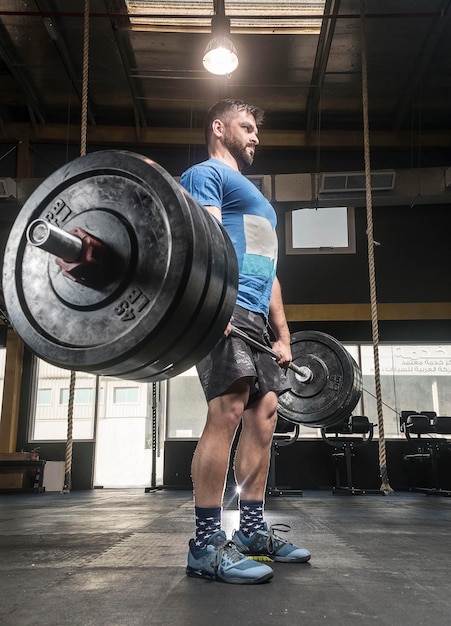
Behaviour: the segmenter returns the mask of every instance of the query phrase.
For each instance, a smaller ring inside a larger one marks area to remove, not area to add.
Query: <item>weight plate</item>
[[[230,318],[236,297],[237,267],[235,253],[226,233],[175,181],[162,167],[144,156],[129,152],[108,150],[91,153],[61,168],[42,183],[25,204],[11,230],[5,253],[3,279],[5,300],[12,324],[27,346],[40,357],[60,367],[113,376],[153,380],[168,378],[192,366],[214,346]],[[103,283],[95,288],[71,281],[62,275],[53,255],[27,243],[25,235],[28,225],[40,217],[67,231],[79,227],[104,243],[111,252],[110,267]]]
[[[292,370],[286,370],[291,389],[279,397],[278,412],[281,417],[308,427],[321,428],[332,426],[351,414],[361,396],[362,382],[360,370],[352,357],[338,341],[329,335],[316,331],[301,331],[291,335],[291,346],[293,361],[298,366],[308,366],[314,375],[310,382],[302,382]]]

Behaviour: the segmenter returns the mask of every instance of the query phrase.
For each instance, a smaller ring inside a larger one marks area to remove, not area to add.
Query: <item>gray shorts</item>
[[[244,340],[234,336],[222,337],[211,352],[197,364],[197,369],[207,402],[226,393],[232,384],[243,377],[250,377],[251,383],[249,406],[270,391],[280,395],[290,389],[285,370],[279,366],[271,356],[267,354],[249,346]],[[264,344],[271,345],[264,317],[236,305],[233,313],[232,320],[233,325],[241,329],[253,338]]]

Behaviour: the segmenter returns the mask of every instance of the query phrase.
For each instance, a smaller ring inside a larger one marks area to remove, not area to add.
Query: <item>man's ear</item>
[[[224,126],[223,122],[219,119],[215,119],[212,123],[212,130],[213,134],[217,137],[221,137],[223,135],[225,127]]]

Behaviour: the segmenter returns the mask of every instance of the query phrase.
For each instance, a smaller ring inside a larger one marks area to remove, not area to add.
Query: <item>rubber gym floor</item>
[[[307,564],[273,563],[274,579],[261,585],[233,585],[185,577],[185,569],[188,541],[193,531],[192,498],[190,491],[161,490],[149,492],[134,490],[98,490],[68,493],[12,494],[0,495],[0,625],[5,626],[120,626],[281,625],[320,624],[449,625],[451,617],[451,498],[406,492],[383,495],[339,496],[327,491],[307,491],[301,496],[269,497],[265,507],[268,522],[290,524],[290,540],[311,549],[313,559]],[[237,525],[236,496],[226,494],[224,529],[230,534]]]

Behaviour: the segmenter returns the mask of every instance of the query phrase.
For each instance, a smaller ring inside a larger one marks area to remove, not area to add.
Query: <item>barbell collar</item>
[[[270,347],[254,339],[240,329],[232,325],[231,333],[236,336],[242,339],[251,346],[258,350],[268,354],[278,362],[280,359],[280,354],[275,351]],[[313,378],[313,374],[311,370],[308,366],[298,366],[292,362],[288,366],[295,374],[297,380],[302,383],[309,383]]]
[[[291,362],[288,369],[292,369],[295,373],[295,378],[301,383],[310,383],[313,379],[313,373],[311,369],[307,366],[298,366],[292,362]]]
[[[109,282],[114,264],[114,252],[106,247],[98,238],[94,237],[78,226],[70,230],[65,230],[41,218],[31,222],[26,231],[27,241],[33,246],[44,250],[55,257],[55,263],[61,267],[63,276],[73,281],[99,289]]]
[[[27,240],[31,245],[44,250],[55,256],[60,258],[67,262],[76,262],[81,258],[83,244],[82,239],[50,223],[44,219],[35,219],[28,227],[26,233]]]

